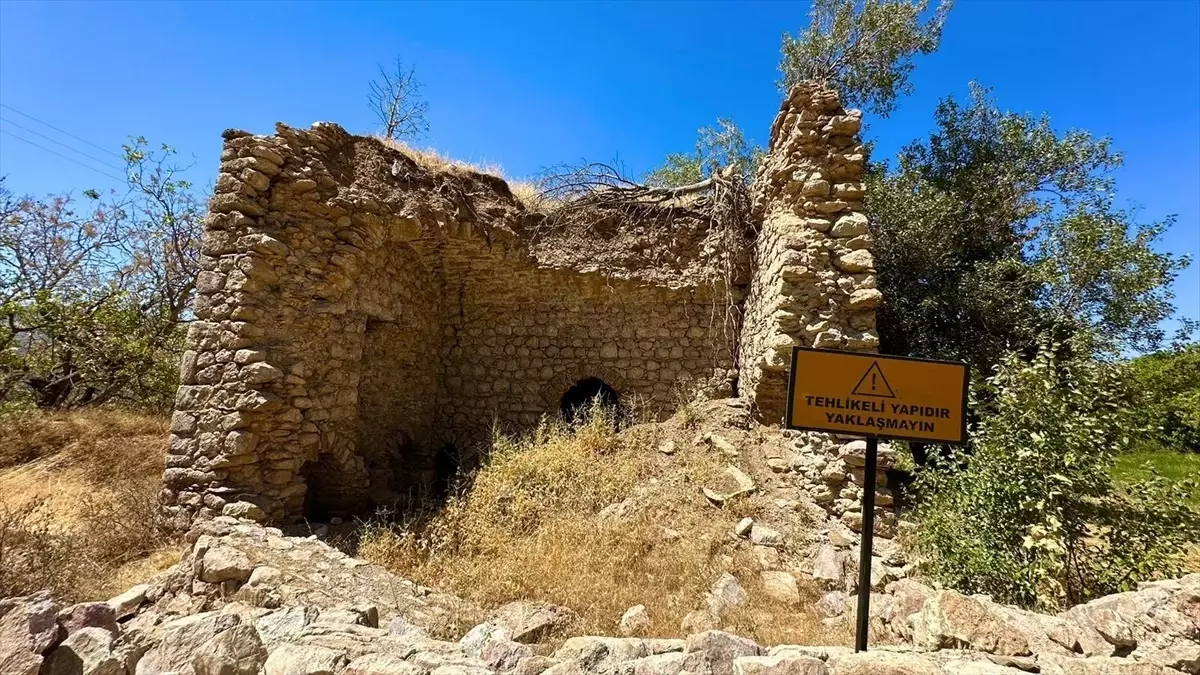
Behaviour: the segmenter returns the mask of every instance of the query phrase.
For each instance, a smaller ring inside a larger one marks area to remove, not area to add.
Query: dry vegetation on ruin
[[[814,607],[819,591],[802,585],[799,607],[772,599],[757,583],[759,569],[750,550],[733,533],[736,522],[745,516],[761,517],[772,496],[763,492],[716,507],[703,497],[702,487],[715,482],[729,461],[707,445],[694,445],[698,413],[690,405],[663,424],[642,424],[617,431],[610,420],[597,415],[575,429],[550,421],[522,439],[497,438],[495,452],[470,486],[440,509],[405,525],[370,524],[365,527],[358,554],[401,575],[493,608],[517,599],[535,599],[566,606],[581,616],[570,634],[615,634],[620,615],[633,605],[644,604],[652,623],[641,634],[656,637],[678,637],[684,616],[698,608],[714,580],[726,571],[746,581],[749,602],[724,618],[729,630],[765,643],[842,644],[849,638],[841,629],[825,629]],[[798,531],[806,526],[802,514],[790,524]],[[670,456],[656,450],[668,444],[676,449]]]

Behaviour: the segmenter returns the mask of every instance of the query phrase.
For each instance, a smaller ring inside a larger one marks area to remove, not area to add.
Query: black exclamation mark
[[[876,391],[876,374],[872,372],[872,391]]]

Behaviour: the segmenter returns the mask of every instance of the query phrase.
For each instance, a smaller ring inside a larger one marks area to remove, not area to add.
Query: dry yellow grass
[[[808,590],[800,608],[773,601],[756,585],[758,571],[747,548],[731,538],[735,521],[762,508],[759,498],[745,499],[727,509],[715,509],[702,498],[699,487],[719,474],[726,463],[708,451],[679,442],[680,450],[668,460],[655,451],[664,427],[650,425],[615,434],[610,422],[595,416],[575,430],[550,422],[523,440],[497,439],[497,448],[468,491],[449,502],[442,510],[408,526],[367,525],[358,554],[405,576],[493,607],[515,599],[533,599],[568,606],[582,617],[573,633],[614,634],[621,614],[632,605],[645,604],[652,622],[646,636],[679,636],[682,617],[703,605],[703,597],[719,574],[728,570],[743,580],[751,599],[747,606],[726,618],[726,626],[765,643],[843,643],[845,636],[825,630],[812,608],[816,595]],[[623,517],[600,517],[601,511],[636,494],[629,512]]]
[[[167,426],[164,418],[107,410],[60,413],[26,413],[7,415],[0,426],[0,597],[49,588],[64,600],[104,599],[172,564],[178,557],[177,549],[155,527],[155,512]]]
[[[506,181],[515,199],[529,210],[543,210],[552,206],[551,201],[545,198],[540,187],[532,181],[508,178],[502,166],[498,163],[489,161],[473,162],[452,158],[432,148],[417,148],[397,139],[379,138],[388,146],[402,152],[427,171],[460,175],[465,172],[481,173],[498,177]]]

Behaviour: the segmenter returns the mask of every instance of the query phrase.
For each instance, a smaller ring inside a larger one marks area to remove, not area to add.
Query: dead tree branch
[[[382,65],[379,69],[379,78],[370,82],[369,105],[382,127],[383,135],[390,139],[419,138],[428,132],[429,126],[426,117],[429,104],[421,99],[422,83],[415,78],[415,68],[410,67],[406,70],[401,60],[397,57],[393,70],[387,70]]]

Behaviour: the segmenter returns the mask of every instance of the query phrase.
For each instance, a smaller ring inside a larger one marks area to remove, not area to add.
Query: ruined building
[[[860,113],[843,109],[832,91],[808,84],[798,86],[781,107],[753,187],[742,251],[730,252],[728,232],[684,206],[619,214],[577,228],[522,206],[501,178],[462,170],[432,171],[376,139],[350,135],[336,125],[319,123],[306,131],[279,125],[273,137],[226,131],[221,170],[203,237],[201,267],[165,470],[164,511],[177,526],[219,512],[228,501],[253,501],[276,521],[365,511],[435,486],[458,461],[470,461],[496,428],[517,432],[592,396],[665,414],[697,390],[715,398],[736,395],[754,401],[763,421],[776,424],[783,416],[788,358],[793,344],[868,351],[877,347],[873,308],[879,304],[863,202]]]

